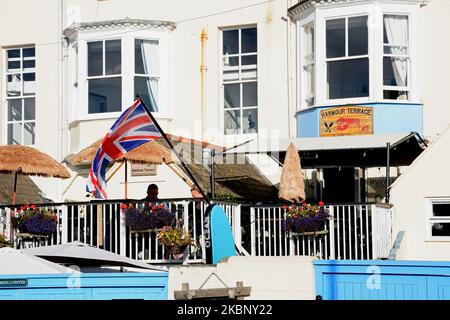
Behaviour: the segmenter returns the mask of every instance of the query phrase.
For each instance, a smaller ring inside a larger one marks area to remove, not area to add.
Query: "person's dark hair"
[[[150,184],[147,189],[147,193],[148,192],[151,190],[158,190],[158,186],[155,184]]]

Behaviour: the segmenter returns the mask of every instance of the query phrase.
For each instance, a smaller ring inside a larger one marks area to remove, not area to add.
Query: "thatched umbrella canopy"
[[[293,143],[290,143],[286,153],[281,176],[279,192],[279,198],[285,200],[296,203],[304,202],[305,198],[305,189],[299,155]]]
[[[123,156],[114,161],[122,161],[127,160],[134,163],[145,163],[160,164],[164,163],[168,164],[172,162],[171,153],[167,148],[160,144],[155,141],[152,141],[145,143],[127,153]],[[101,138],[86,148],[82,150],[73,156],[70,161],[73,165],[91,164],[97,152],[101,145]]]
[[[16,197],[17,175],[19,174],[23,175],[42,176],[46,177],[69,178],[70,174],[66,168],[61,164],[46,154],[28,146],[16,145],[6,145],[4,146],[0,146],[0,173],[14,173],[15,175],[14,181],[13,204],[15,204]]]
[[[7,145],[3,146],[0,146],[0,173],[15,173],[24,175],[28,175],[63,178],[69,178],[70,174],[64,166],[46,154],[28,146],[16,145]]]

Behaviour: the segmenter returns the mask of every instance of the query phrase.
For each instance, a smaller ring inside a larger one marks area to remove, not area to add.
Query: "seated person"
[[[141,200],[145,202],[144,206],[149,206],[149,203],[157,204],[160,203],[158,196],[159,192],[158,186],[155,184],[150,184],[147,189],[147,196],[143,199]],[[163,203],[164,207],[168,209],[168,205],[165,203]]]

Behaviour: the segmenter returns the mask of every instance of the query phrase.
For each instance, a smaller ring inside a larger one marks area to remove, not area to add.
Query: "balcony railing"
[[[289,255],[312,256],[323,259],[374,259],[387,258],[392,245],[391,220],[391,207],[372,204],[363,204],[331,205],[327,206],[332,217],[324,226],[328,233],[317,235],[294,235],[283,228],[286,210],[279,206],[253,206],[245,204],[226,202],[217,202],[224,210],[229,220],[237,249],[242,254],[256,256],[285,256]],[[183,257],[168,256],[165,247],[159,244],[154,231],[134,232],[125,226],[125,221],[120,206],[123,200],[82,202],[38,205],[52,210],[57,216],[57,231],[53,236],[44,238],[33,237],[25,238],[11,228],[11,214],[18,214],[18,206],[0,206],[0,232],[18,248],[42,246],[78,241],[141,261],[151,263],[204,263],[206,258],[203,235],[203,220],[207,204],[200,199],[165,199],[160,201],[176,212],[177,218],[183,221],[183,228],[190,231],[197,245],[188,247]],[[137,201],[136,205],[144,205]]]

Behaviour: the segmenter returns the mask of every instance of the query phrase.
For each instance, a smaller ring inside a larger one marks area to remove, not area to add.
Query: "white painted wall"
[[[191,290],[199,289],[213,272],[229,287],[235,287],[238,280],[243,282],[244,287],[251,286],[251,295],[244,300],[311,300],[315,299],[313,257],[254,257],[234,256],[220,262],[216,265],[184,266],[174,266],[169,268],[169,281],[168,286],[169,296],[169,300],[174,300],[174,291],[181,290],[182,283],[188,283]],[[213,275],[204,285],[201,289],[220,288],[224,288],[224,285]]]
[[[37,81],[36,104],[36,148],[59,160],[71,153],[77,152],[105,134],[115,119],[109,118],[67,123],[70,116],[74,114],[77,108],[85,108],[81,99],[77,99],[77,89],[73,86],[74,74],[74,52],[69,49],[63,63],[58,62],[58,54],[61,30],[73,22],[90,22],[129,18],[133,19],[166,20],[176,22],[176,28],[169,34],[169,65],[168,104],[169,114],[159,122],[166,132],[199,139],[201,135],[200,110],[200,54],[201,46],[200,35],[203,28],[207,28],[208,36],[205,57],[207,67],[205,93],[205,139],[220,144],[232,145],[249,137],[223,137],[223,108],[220,66],[221,60],[220,28],[245,25],[256,25],[258,29],[258,128],[266,135],[288,137],[288,118],[291,122],[291,132],[297,132],[292,126],[294,119],[288,108],[287,75],[287,21],[280,19],[286,15],[288,6],[292,5],[292,1],[276,1],[255,5],[261,1],[253,0],[210,1],[206,0],[167,2],[156,0],[105,1],[85,0],[45,0],[41,1],[21,0],[2,1],[0,15],[0,48],[30,44],[36,44],[36,73]],[[41,188],[55,200],[60,200],[57,195],[68,186],[69,181],[59,182],[53,179],[35,179]],[[0,110],[0,143],[6,143],[6,137],[3,62],[0,66],[0,96],[2,103]],[[181,183],[168,174],[157,178],[173,185],[167,187],[167,197],[187,194]],[[84,198],[84,190],[78,180],[70,187],[78,189],[67,191],[71,198]],[[122,187],[111,182],[109,188],[110,194],[119,194]],[[130,197],[141,197],[141,187],[130,190]],[[59,11],[63,12],[62,28],[58,27]],[[59,80],[58,68],[63,68],[65,77]],[[290,76],[291,84],[295,77],[295,73]],[[62,94],[58,90],[60,85],[64,88]],[[274,172],[274,181],[279,173]],[[129,184],[135,185],[132,177]],[[60,9],[57,3],[64,3]],[[295,35],[290,34],[291,39],[295,39]],[[264,162],[261,166],[264,171]]]
[[[399,231],[405,231],[405,235],[397,255],[397,259],[408,260],[450,260],[450,241],[427,241],[427,214],[426,207],[427,197],[450,197],[450,189],[449,187],[450,175],[449,165],[450,161],[450,126],[448,126],[444,133],[429,146],[413,163],[407,172],[402,175],[393,185],[391,191],[391,201],[394,206],[393,211],[393,235],[396,236]]]
[[[450,87],[450,77],[447,76],[450,72],[450,60],[447,58],[450,54],[450,41],[447,34],[450,29],[450,2],[446,0],[433,0],[426,1],[426,5],[419,10],[418,21],[419,26],[417,38],[418,44],[417,48],[418,52],[419,75],[421,100],[424,105],[423,111],[424,127],[424,136],[434,138],[445,129],[450,122],[450,102],[447,96],[448,90]]]

